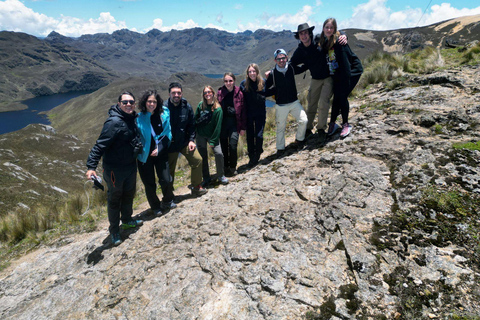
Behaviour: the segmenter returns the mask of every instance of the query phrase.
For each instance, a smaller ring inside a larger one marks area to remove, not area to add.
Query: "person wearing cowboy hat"
[[[321,49],[314,39],[313,34],[314,26],[310,27],[308,23],[303,23],[297,26],[297,30],[294,34],[295,38],[300,41],[297,48],[293,54],[290,63],[295,69],[297,74],[304,72],[309,69],[312,77],[308,94],[307,118],[308,118],[306,133],[306,137],[312,135],[313,123],[318,110],[317,124],[316,128],[320,144],[324,144],[326,140],[327,121],[330,101],[333,93],[333,79],[330,74],[326,59],[322,56]],[[339,44],[347,44],[346,36],[342,35],[339,39]]]

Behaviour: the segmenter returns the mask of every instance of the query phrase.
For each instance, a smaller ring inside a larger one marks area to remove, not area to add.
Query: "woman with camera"
[[[196,139],[198,150],[202,158],[203,187],[208,186],[212,181],[209,170],[208,157],[208,146],[212,149],[214,153],[218,180],[221,184],[228,184],[229,180],[225,177],[224,168],[224,158],[221,146],[219,142],[222,125],[223,113],[222,108],[215,95],[215,93],[212,87],[207,85],[203,88],[202,95],[202,100],[198,105],[194,117],[197,134]]]
[[[164,102],[156,90],[151,90],[144,93],[140,101],[139,106],[140,112],[136,120],[136,123],[140,134],[143,147],[140,153],[137,157],[138,169],[141,179],[145,187],[146,196],[150,206],[156,216],[161,216],[162,212],[177,207],[173,200],[174,197],[168,163],[168,154],[167,150],[171,140],[170,113],[168,108],[162,106]],[[163,193],[162,203],[156,193],[155,170]]]

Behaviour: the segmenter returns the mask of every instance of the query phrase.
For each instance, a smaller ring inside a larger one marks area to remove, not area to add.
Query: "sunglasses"
[[[133,100],[123,100],[120,102],[124,105],[131,104],[129,105],[134,105],[135,103],[135,101]]]

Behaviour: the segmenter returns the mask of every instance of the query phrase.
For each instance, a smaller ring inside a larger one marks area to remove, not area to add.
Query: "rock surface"
[[[318,319],[403,319],[448,318],[453,315],[476,316],[480,315],[480,276],[479,211],[479,151],[455,150],[451,143],[479,141],[480,101],[479,66],[410,79],[418,85],[390,91],[379,85],[351,104],[353,133],[343,141],[336,135],[323,148],[317,144],[315,135],[310,138],[305,149],[298,151],[289,150],[283,158],[266,157],[256,168],[240,173],[229,185],[210,189],[209,193],[197,199],[183,197],[178,207],[160,218],[154,218],[147,210],[138,214],[147,221],[138,230],[122,234],[124,241],[119,247],[111,247],[106,230],[67,239],[57,247],[44,248],[3,272],[0,281],[0,318],[5,319]],[[453,190],[472,199],[470,210],[450,214],[424,202],[426,191],[438,192]],[[441,228],[450,226],[465,238],[448,238]],[[434,77],[453,81],[433,81]]]

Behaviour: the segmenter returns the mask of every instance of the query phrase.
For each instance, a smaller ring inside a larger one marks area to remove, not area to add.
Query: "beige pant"
[[[194,151],[189,151],[187,145],[179,152],[184,155],[188,162],[191,168],[191,184],[195,187],[199,185],[202,181],[202,159],[196,147]],[[172,153],[168,153],[169,170],[172,177],[172,186],[174,182],[176,165],[178,158],[179,154],[177,151]]]
[[[327,124],[330,102],[333,92],[333,77],[328,77],[325,79],[317,80],[312,78],[311,81],[308,96],[307,118],[308,117],[307,129],[312,130],[315,117],[318,110],[318,122],[316,126],[317,130],[327,130]]]
[[[276,115],[276,146],[277,150],[285,150],[285,133],[286,125],[288,114],[292,114],[292,115],[297,121],[298,126],[296,136],[296,140],[300,141],[304,141],[307,122],[307,116],[300,102],[297,100],[291,103],[279,105],[277,104],[275,105]]]

